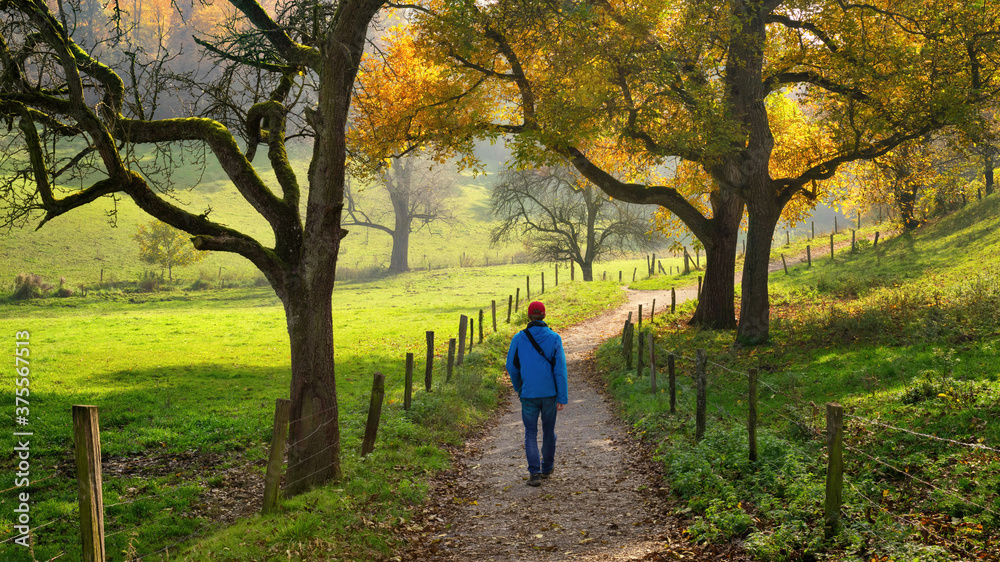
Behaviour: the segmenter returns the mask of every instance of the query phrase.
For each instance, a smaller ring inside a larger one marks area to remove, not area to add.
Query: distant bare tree
[[[614,252],[649,249],[654,245],[649,233],[649,215],[639,206],[613,200],[569,168],[545,168],[536,170],[506,171],[502,173],[491,194],[491,210],[501,223],[492,231],[492,243],[496,244],[514,237],[526,237],[531,245],[533,256],[539,260],[572,260],[580,266],[585,281],[593,281],[593,262],[600,257]]]
[[[359,226],[379,230],[392,236],[392,247],[389,271],[396,273],[408,271],[408,254],[410,234],[436,221],[450,222],[455,219],[447,200],[455,193],[454,173],[446,167],[416,156],[391,157],[390,165],[381,175],[380,184],[389,198],[389,205],[381,205],[371,197],[362,202],[354,189],[347,189],[344,226]]]

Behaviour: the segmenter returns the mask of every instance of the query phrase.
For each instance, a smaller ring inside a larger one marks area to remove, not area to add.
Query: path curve
[[[679,528],[661,505],[664,490],[655,470],[642,465],[637,443],[611,409],[610,402],[589,383],[597,379],[592,360],[593,351],[606,339],[618,337],[629,312],[635,313],[641,303],[645,320],[655,299],[657,315],[670,308],[670,290],[641,291],[625,289],[629,300],[619,307],[561,331],[569,370],[569,405],[558,414],[556,430],[558,438],[554,474],[538,488],[526,487],[527,473],[519,402],[510,401],[491,430],[465,444],[453,469],[433,483],[432,502],[414,521],[408,550],[400,559],[455,561],[586,560],[661,560],[667,541],[669,548],[702,559],[738,560],[744,557],[730,551],[692,554],[691,545],[678,544]],[[677,304],[696,298],[697,285],[676,289]],[[805,260],[804,254],[785,257],[790,266]],[[782,270],[781,261],[770,262],[769,273]],[[739,283],[743,273],[738,270],[735,281]],[[813,257],[825,255],[820,249]]]
[[[633,465],[642,456],[634,453],[636,445],[614,413],[607,399],[588,383],[592,353],[602,341],[618,335],[630,310],[635,313],[641,303],[646,320],[654,298],[657,315],[670,308],[670,291],[627,291],[629,301],[618,308],[560,331],[566,352],[569,375],[569,405],[558,414],[556,432],[558,438],[554,474],[538,488],[528,487],[519,402],[512,400],[494,428],[478,441],[466,445],[474,451],[459,463],[457,481],[443,484],[451,496],[450,506],[443,501],[429,519],[438,521],[416,546],[421,560],[632,560],[663,549],[663,510],[655,508],[661,483],[652,480],[648,472]],[[695,296],[696,288],[677,290],[677,304]]]

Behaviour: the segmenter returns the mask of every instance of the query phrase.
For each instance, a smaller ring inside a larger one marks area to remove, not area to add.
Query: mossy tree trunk
[[[14,224],[38,209],[45,210],[39,228],[55,217],[110,195],[126,194],[147,214],[191,235],[195,249],[238,253],[262,270],[284,305],[291,350],[291,410],[289,466],[285,489],[291,495],[340,476],[338,411],[332,335],[332,295],[341,240],[346,233],[342,227],[348,109],[370,22],[384,3],[380,0],[344,0],[334,6],[306,5],[315,36],[293,40],[256,0],[229,0],[248,26],[255,27],[261,42],[253,47],[268,56],[250,57],[195,39],[222,63],[251,69],[249,75],[271,74],[273,90],[268,98],[245,109],[246,151],[222,122],[198,117],[155,119],[123,103],[124,98],[143,100],[125,86],[135,87],[135,77],[128,82],[77,45],[60,23],[60,18],[40,2],[13,0],[7,8],[12,15],[0,46],[0,65],[6,78],[0,85],[0,115],[18,122],[27,155],[17,164],[30,170],[30,192],[17,208],[4,209],[5,224]],[[270,248],[249,235],[178,206],[137,171],[126,155],[143,143],[181,150],[192,141],[209,149],[241,195],[272,229],[274,245]],[[304,219],[301,215],[299,178],[289,162],[285,145],[288,112],[301,110],[314,136],[313,155],[308,172],[309,190]],[[48,161],[51,154],[81,146],[90,147],[70,164],[102,168],[104,178],[67,195],[51,188],[58,178],[51,173],[64,164]],[[307,75],[313,76],[299,85],[319,82],[316,106],[303,109],[291,92],[295,81]],[[259,145],[264,147],[278,185],[267,185],[252,164]],[[11,61],[37,59],[37,76],[28,77]],[[12,53],[8,45],[21,45],[26,52]],[[101,98],[95,112],[90,99]]]

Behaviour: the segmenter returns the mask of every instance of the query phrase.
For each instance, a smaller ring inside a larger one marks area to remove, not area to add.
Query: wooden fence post
[[[541,287],[540,294],[544,294],[545,288],[545,275],[543,270],[541,273]]]
[[[526,277],[526,300],[530,302],[531,298],[530,285],[530,275],[529,275],[527,276]]]
[[[384,374],[377,372],[374,373],[373,384],[365,430],[361,451],[362,458],[373,451],[380,419],[382,405],[384,397]]]
[[[492,322],[494,333],[498,332],[497,324],[496,301],[495,299],[491,301]]]
[[[652,322],[654,317],[655,311],[655,305],[656,301],[657,300],[653,299],[650,311],[650,322]]]
[[[811,240],[815,238],[815,221],[811,221],[811,233],[810,240]]]
[[[623,282],[622,281],[622,272],[623,271],[619,270],[619,283]]]
[[[625,356],[627,369],[632,369],[634,330],[634,325],[630,322],[626,325],[625,348]]]
[[[466,338],[468,327],[468,317],[461,314],[460,318],[458,342],[458,354],[456,364],[460,366],[463,362],[465,353]]]
[[[288,433],[288,426],[290,415],[291,400],[279,398],[276,401],[271,444],[264,482],[263,503],[261,513],[268,514],[276,509],[279,498],[282,469]]]
[[[830,257],[831,261],[834,261],[834,236],[832,233],[830,236]]]
[[[749,406],[748,423],[749,457],[749,462],[757,462],[757,406],[758,368],[751,368],[749,371],[749,391],[748,402]]]
[[[516,288],[516,289],[514,301],[514,310],[515,314],[518,310],[519,306],[519,299],[520,287]]]
[[[407,353],[405,363],[404,395],[404,410],[410,410],[412,403],[412,388],[413,370],[414,358],[413,353]]]
[[[644,338],[640,328],[638,335],[638,344],[636,366],[636,380],[640,380],[643,376],[644,361],[645,345],[645,338]]]
[[[840,513],[842,502],[843,476],[843,407],[837,403],[827,403],[827,429],[828,469],[826,483],[825,522],[825,532],[827,539],[837,534],[840,527]]]
[[[478,322],[478,342],[482,343],[484,336],[484,313],[483,309],[479,309]]]
[[[676,414],[676,382],[675,361],[675,357],[672,353],[668,355],[668,386],[670,405],[670,414]]]
[[[696,357],[697,393],[696,414],[696,442],[700,442],[704,436],[706,423],[707,387],[707,375],[706,371],[707,355],[706,350],[698,349]]]
[[[555,264],[554,272],[555,282],[555,286],[558,286],[559,279],[558,281],[559,265],[557,261]]]
[[[637,268],[638,267],[634,268],[632,280],[634,283],[636,280]]]
[[[507,321],[508,324],[512,323],[511,322],[511,318],[513,302],[513,295],[509,295],[508,300]]]
[[[79,517],[83,548],[83,559],[87,562],[104,562],[106,554],[105,550],[100,435],[97,406],[88,405],[74,405],[72,409],[79,508]]]
[[[471,318],[469,320],[469,337],[468,352],[471,353],[473,347],[475,336],[475,319]]]
[[[667,273],[667,271],[663,268],[662,263],[662,261],[658,261],[657,263],[658,269],[661,274],[666,275]]]
[[[858,211],[857,216],[857,229],[861,230],[861,216],[860,211]]]
[[[874,238],[873,249],[877,248],[878,241],[879,239],[879,234],[880,234],[877,230]]]
[[[624,350],[626,338],[628,331],[628,327],[631,322],[632,314],[630,310],[628,317],[624,323],[621,338],[621,345]]]
[[[434,331],[426,331],[426,340],[427,346],[425,372],[425,388],[426,392],[431,392],[433,371],[434,353]]]
[[[789,246],[790,246],[790,233],[786,228],[786,247]]]
[[[671,314],[675,313],[676,307],[676,295],[675,288],[671,287]]]
[[[806,248],[807,260],[807,267],[811,268],[811,246],[807,244]]]
[[[642,308],[642,304],[638,304],[638,314],[637,327],[641,332],[643,315]]]
[[[446,379],[446,383],[450,382],[452,376],[455,363],[456,345],[456,338],[449,338],[449,346],[447,364]]]
[[[655,335],[651,329],[648,338],[649,362],[651,391],[655,394],[657,391],[656,352],[655,354]]]

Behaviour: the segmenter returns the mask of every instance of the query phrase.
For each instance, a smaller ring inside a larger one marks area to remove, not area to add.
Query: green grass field
[[[678,354],[678,413],[671,416],[662,373],[659,393],[651,395],[648,378],[624,370],[619,346],[609,342],[598,356],[626,418],[656,446],[681,513],[689,518],[689,532],[696,540],[722,543],[737,539],[758,560],[996,560],[1000,551],[1000,425],[994,423],[1000,414],[1000,274],[995,257],[1000,247],[1000,197],[992,196],[905,235],[881,241],[876,249],[861,243],[857,252],[839,251],[833,263],[827,258],[771,274],[771,344],[741,349],[733,347],[734,333],[692,329],[683,324],[693,306],[656,321],[663,366],[668,349]],[[828,541],[823,526],[826,465],[824,403],[840,402],[846,409],[843,531]],[[702,443],[694,444],[693,359],[700,348],[708,352],[708,431]],[[747,371],[760,368],[758,463],[747,461]]]
[[[11,291],[16,273],[36,273],[55,286],[62,277],[70,287],[134,280],[146,272],[159,272],[158,267],[141,262],[138,245],[133,239],[139,225],[152,220],[127,198],[116,200],[106,198],[56,218],[37,231],[30,227],[14,229],[0,236],[0,271],[6,272],[0,280],[0,292]],[[504,264],[527,262],[526,247],[518,240],[490,248],[489,239],[493,221],[488,208],[489,192],[494,177],[463,172],[456,180],[456,194],[451,200],[455,221],[435,222],[413,233],[410,239],[409,263],[412,269],[433,269]],[[175,204],[198,214],[211,208],[211,217],[218,222],[236,227],[267,245],[273,245],[273,236],[267,224],[239,194],[217,166],[203,167],[192,165],[183,167],[173,174]],[[338,266],[338,279],[370,278],[388,267],[391,244],[390,236],[376,229],[352,227],[344,240]],[[174,270],[174,276],[187,286],[199,279],[218,285],[251,284],[264,278],[250,262],[237,255],[213,251],[204,261]],[[388,200],[377,186],[359,190],[359,199],[373,205],[386,205]],[[307,165],[307,153],[294,149],[289,152],[293,164],[303,175]],[[259,159],[260,175],[274,186],[273,175],[265,159]],[[114,226],[108,224],[114,212]]]
[[[111,471],[104,479],[109,554],[117,558],[157,551],[198,531],[192,552],[226,557],[224,547],[235,553],[228,559],[267,558],[272,548],[282,553],[307,537],[340,537],[333,546],[324,543],[301,556],[317,558],[329,548],[344,558],[386,557],[394,545],[393,526],[367,526],[362,520],[403,523],[407,508],[421,499],[427,474],[448,464],[448,456],[439,446],[458,443],[463,435],[490,413],[503,389],[501,358],[511,328],[505,323],[507,296],[530,275],[539,280],[539,266],[520,265],[415,272],[372,282],[340,283],[334,293],[335,341],[346,481],[293,500],[283,518],[252,518],[216,536],[216,521],[233,507],[212,498],[239,493],[243,481],[259,479],[270,436],[274,399],[288,395],[289,371],[288,340],[282,307],[269,288],[258,288],[41,299],[0,306],[0,320],[12,350],[15,331],[30,331],[30,410],[32,485],[32,525],[55,522],[36,532],[35,558],[79,557],[70,409],[74,403],[99,406],[104,463]],[[544,295],[554,327],[564,326],[609,308],[622,299],[616,283],[568,283],[562,279],[558,287],[547,286]],[[490,335],[490,301],[498,302],[499,334],[478,347],[449,386],[443,383],[447,338],[456,336],[460,313],[476,317],[483,307]],[[401,410],[405,352],[414,352],[422,372],[426,330],[436,331],[437,370],[434,393],[416,391],[413,410]],[[386,374],[386,405],[377,452],[363,460],[357,456],[374,371]],[[11,535],[13,498],[7,493],[0,500],[0,541]],[[0,545],[1,559],[17,559],[26,552],[8,542]],[[257,509],[259,497],[237,495],[243,504],[241,514]],[[335,512],[318,521],[311,503],[319,501]],[[14,408],[13,387],[5,385],[0,400]],[[15,459],[9,455],[0,460],[0,470],[11,475]],[[9,452],[14,444],[9,430],[0,441]],[[523,321],[523,301],[514,325]],[[288,531],[272,532],[276,524]]]

